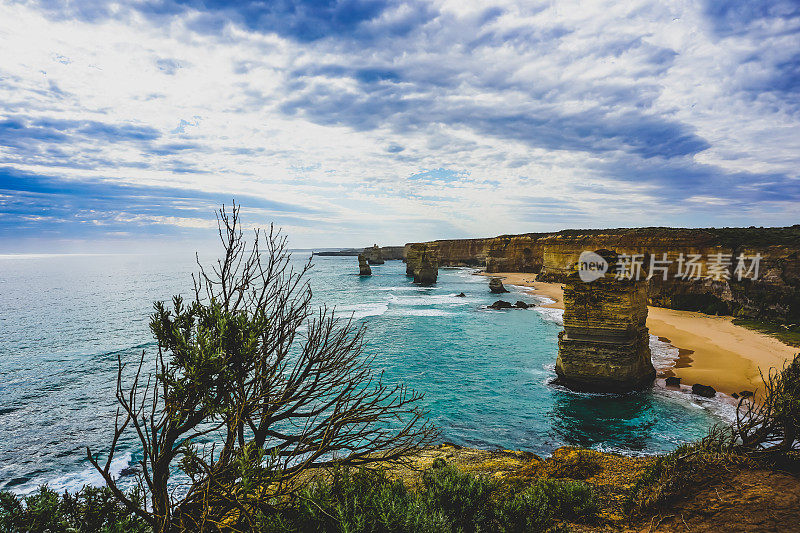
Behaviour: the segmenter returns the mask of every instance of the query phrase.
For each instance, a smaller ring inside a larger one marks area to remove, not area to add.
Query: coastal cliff
[[[535,233],[487,238],[432,241],[437,245],[439,266],[464,266],[483,267],[488,272],[526,272],[538,274],[537,280],[563,282],[584,250],[612,249],[621,254],[649,254],[659,261],[665,258],[669,263],[665,278],[660,272],[647,282],[648,303],[655,306],[792,323],[800,322],[800,225],[781,228],[725,228],[693,229],[652,227],[648,228],[596,230],[566,230],[555,233]],[[709,279],[703,275],[698,279],[677,278],[679,254],[700,256],[697,263],[700,273],[708,273],[711,260],[719,254],[728,261],[731,279]],[[733,274],[739,254],[749,257],[760,255],[758,279],[737,279]],[[406,256],[413,242],[405,246]],[[644,277],[649,265],[644,264]]]

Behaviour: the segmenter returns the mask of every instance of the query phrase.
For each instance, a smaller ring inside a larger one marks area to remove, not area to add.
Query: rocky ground
[[[733,467],[726,473],[696,487],[685,497],[663,508],[633,517],[626,512],[626,503],[638,478],[655,459],[651,457],[631,457],[567,447],[558,449],[550,458],[543,459],[529,452],[475,450],[448,444],[427,448],[412,458],[407,465],[390,471],[412,486],[418,482],[420,471],[429,468],[438,457],[463,470],[492,477],[511,489],[521,487],[539,477],[580,479],[593,486],[600,500],[601,512],[597,522],[590,524],[566,524],[571,531],[582,532],[598,531],[619,532],[708,532],[731,531],[753,532],[770,531],[781,532],[800,531],[800,477],[778,470],[749,469]]]

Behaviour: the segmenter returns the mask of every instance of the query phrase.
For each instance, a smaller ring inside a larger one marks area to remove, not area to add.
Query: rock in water
[[[517,301],[515,304],[516,309],[517,308],[524,309],[528,309],[529,307],[533,307],[533,305],[530,305],[525,302],[521,301]]]
[[[364,249],[364,254],[368,263],[371,265],[379,265],[384,264],[384,261],[381,248],[376,244],[374,244],[373,247]]]
[[[704,397],[708,397],[708,398],[716,396],[716,391],[713,387],[705,385],[699,384],[694,384],[692,387],[692,394],[698,395]]]
[[[752,391],[746,390],[744,390],[739,393],[739,395],[743,398],[748,398],[753,397],[754,393]]]
[[[412,244],[407,250],[406,265],[406,274],[413,277],[414,283],[427,284],[432,284],[436,282],[438,275],[438,268],[439,264],[438,255],[438,246],[434,243]]]
[[[679,387],[681,382],[681,378],[673,376],[671,376],[666,378],[666,386],[671,387]]]
[[[462,298],[466,297],[465,293],[462,292],[456,295],[456,297],[458,297]]]
[[[492,277],[489,282],[489,288],[491,292],[496,294],[509,292],[504,287],[500,278],[496,278]]]
[[[358,259],[360,274],[362,276],[367,276],[372,274],[371,269],[366,258],[365,258],[364,254],[359,254]]]
[[[559,350],[555,369],[558,376],[558,383],[577,390],[611,392],[625,392],[649,386],[655,378],[655,371],[651,359],[648,330],[645,324],[647,316],[647,285],[645,280],[627,279],[616,279],[617,253],[607,250],[598,250],[598,254],[608,263],[608,270],[600,277],[584,282],[577,270],[568,276],[564,285],[564,331],[559,334]]]
[[[509,309],[513,307],[511,303],[506,301],[500,300],[499,300],[488,306],[488,308],[493,309]]]

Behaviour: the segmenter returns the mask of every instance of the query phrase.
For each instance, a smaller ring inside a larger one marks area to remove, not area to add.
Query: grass
[[[746,318],[736,318],[732,320],[734,324],[772,336],[778,339],[785,344],[796,347],[800,347],[800,325],[795,324],[791,325],[787,325],[774,322],[764,321]]]

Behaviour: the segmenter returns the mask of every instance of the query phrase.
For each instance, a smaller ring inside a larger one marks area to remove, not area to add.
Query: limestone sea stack
[[[359,254],[358,257],[359,268],[359,272],[361,276],[368,276],[372,274],[371,269],[366,258],[364,254]]]
[[[367,260],[370,265],[380,265],[385,263],[383,257],[381,247],[374,243],[373,247],[369,247],[364,249],[364,254]]]
[[[489,283],[489,288],[492,293],[496,294],[509,292],[504,286],[500,278],[491,277]]]
[[[407,250],[406,263],[406,275],[413,277],[414,283],[427,284],[433,284],[437,281],[439,264],[438,257],[438,249],[435,243],[421,243],[413,245]]]
[[[559,351],[556,363],[557,382],[577,390],[603,392],[625,392],[650,386],[655,377],[649,346],[649,333],[645,324],[647,316],[647,286],[645,280],[627,279],[615,279],[617,253],[600,249],[597,253],[609,263],[606,274],[590,282],[582,281],[577,270],[568,276],[564,284],[564,331],[559,334]]]

